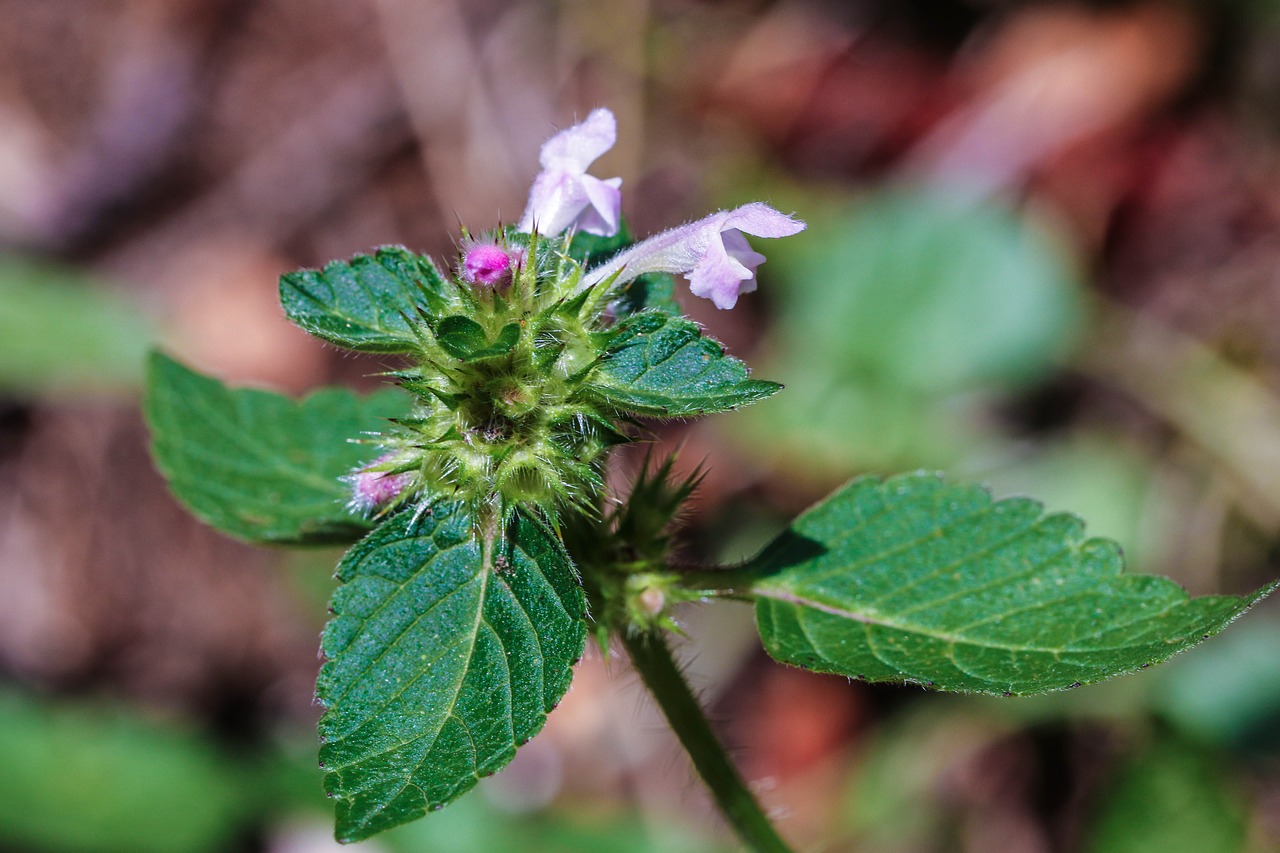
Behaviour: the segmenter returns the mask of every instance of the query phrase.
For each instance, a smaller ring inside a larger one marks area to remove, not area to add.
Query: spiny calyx
[[[608,448],[628,440],[615,422],[619,414],[585,386],[589,375],[602,356],[609,280],[584,289],[580,264],[569,255],[567,237],[548,240],[508,231],[484,241],[467,240],[457,279],[446,279],[439,311],[419,307],[414,316],[404,315],[415,342],[407,353],[414,364],[388,374],[418,399],[414,411],[369,440],[383,450],[375,462],[352,474],[356,508],[385,513],[408,505],[421,512],[438,499],[461,500],[470,505],[474,519],[506,524],[519,507],[556,522],[561,511],[591,511],[603,487],[602,466]],[[399,489],[382,503],[360,502],[360,484],[371,477],[393,478]]]
[[[674,454],[656,463],[648,456],[635,478],[629,497],[595,518],[576,516],[567,520],[563,531],[565,543],[579,564],[587,590],[596,640],[607,654],[609,638],[617,631],[679,630],[671,615],[674,605],[699,598],[703,593],[682,586],[680,570],[673,569],[672,536],[686,503],[704,477],[700,467],[685,475],[676,474]]]

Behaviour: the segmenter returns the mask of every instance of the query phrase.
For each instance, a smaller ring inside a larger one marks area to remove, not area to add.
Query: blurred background
[[[315,758],[313,683],[335,552],[256,551],[208,531],[173,503],[151,466],[137,403],[143,352],[157,344],[224,380],[298,392],[333,382],[371,389],[381,363],[328,349],[287,324],[275,300],[279,273],[397,242],[451,264],[460,222],[477,231],[520,216],[541,140],[602,104],[618,114],[620,142],[593,172],[624,177],[624,210],[639,235],[758,198],[811,223],[802,236],[766,242],[760,289],[727,313],[682,292],[687,311],[785,393],[743,412],[657,428],[658,446],[711,469],[684,532],[690,559],[741,559],[828,490],[855,474],[936,468],[1084,515],[1094,532],[1120,540],[1134,570],[1169,575],[1197,594],[1250,591],[1280,575],[1280,52],[1280,3],[1270,0],[1105,2],[1005,0],[509,0],[0,0],[0,802],[0,852],[335,851]],[[730,605],[685,612],[687,667],[739,762],[799,849],[880,853],[946,851],[1223,853],[1280,849],[1280,608],[1265,602],[1220,637],[1160,668],[1101,686],[1026,701],[953,697],[806,674],[769,663],[754,638],[749,607]],[[567,699],[509,769],[441,813],[361,845],[368,851],[706,851],[735,849],[691,771],[623,661],[591,651]],[[641,462],[635,453],[619,459],[619,483]]]

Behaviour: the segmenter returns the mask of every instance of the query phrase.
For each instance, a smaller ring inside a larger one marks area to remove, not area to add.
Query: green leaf
[[[1169,738],[1161,738],[1121,772],[1101,802],[1102,810],[1084,848],[1091,853],[1237,853],[1247,849],[1247,820],[1243,803],[1248,799],[1240,784],[1230,778],[1224,766],[1207,750]]]
[[[436,338],[442,349],[456,358],[468,362],[492,358],[510,353],[520,341],[520,327],[518,323],[509,323],[501,329],[495,340],[490,341],[483,327],[476,321],[464,316],[448,316],[435,326]]]
[[[668,274],[652,273],[640,276],[623,286],[613,306],[615,313],[620,317],[625,317],[650,309],[677,317],[683,316],[682,308],[675,298],[675,279]]]
[[[256,389],[232,389],[159,353],[151,354],[144,411],[152,432],[152,455],[175,495],[199,518],[219,530],[248,541],[281,544],[313,544],[356,541],[372,524],[344,507],[350,491],[338,478],[377,455],[375,450],[351,440],[385,426],[385,419],[404,415],[410,406],[406,395],[389,388],[363,399],[344,389],[323,389],[299,401]]]
[[[402,247],[388,246],[377,249],[373,255],[356,255],[349,261],[333,261],[320,270],[303,270],[283,275],[280,280],[280,299],[288,318],[309,333],[343,348],[365,352],[392,353],[414,351],[418,345],[410,319],[418,315],[437,316],[445,310],[448,303],[445,281],[430,259],[413,253]]]
[[[718,342],[704,337],[693,322],[650,309],[628,318],[602,336],[603,357],[586,379],[590,390],[620,412],[659,417],[687,417],[732,409],[766,398],[782,387],[775,383],[748,378],[748,370],[742,362],[726,355]]]
[[[621,250],[630,246],[635,242],[626,223],[621,221],[617,234],[608,237],[595,235],[580,231],[574,233],[568,248],[568,254],[585,269],[597,266],[607,261]]]
[[[398,513],[350,550],[339,566],[340,587],[333,600],[334,617],[325,630],[322,648],[328,660],[321,672],[316,694],[327,709],[320,726],[327,792],[337,799],[337,837],[352,842],[417,818],[447,803],[511,761],[517,747],[532,738],[567,689],[585,642],[585,596],[559,540],[540,524],[518,515],[496,567],[485,566],[470,516],[460,503],[440,503],[415,523],[411,513]]]
[[[151,721],[122,708],[50,703],[15,693],[0,692],[0,780],[0,846],[10,850],[59,851],[66,853],[212,853],[233,848],[233,838],[249,821],[258,802],[256,777],[228,759],[227,750],[192,733]]]
[[[741,570],[754,580],[758,626],[768,652],[783,663],[875,681],[908,681],[950,691],[1015,694],[1039,693],[1094,682],[1160,662],[1219,631],[1274,587],[1245,598],[1222,596],[1193,599],[1167,578],[1123,574],[1119,551],[1109,540],[1085,539],[1082,521],[1071,515],[1045,515],[1041,504],[1023,498],[994,502],[982,487],[948,484],[933,475],[917,474],[888,479],[860,478],[800,516],[792,526]]]
[[[132,394],[141,382],[146,353],[157,334],[138,306],[98,285],[79,271],[25,259],[0,256],[0,376],[0,391],[25,397],[41,397],[112,393]]]

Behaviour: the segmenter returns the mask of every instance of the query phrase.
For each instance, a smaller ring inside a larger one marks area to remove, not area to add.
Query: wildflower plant
[[[339,565],[316,693],[325,710],[319,726],[325,789],[336,800],[338,840],[357,841],[440,808],[507,764],[562,699],[590,634],[607,650],[615,638],[624,647],[743,842],[761,851],[787,849],[716,741],[669,649],[678,604],[729,599],[752,601],[765,650],[783,663],[864,680],[912,683],[943,691],[1020,695],[1077,687],[1160,662],[1219,631],[1262,596],[1191,598],[1168,579],[1124,574],[1115,544],[1085,537],[1082,521],[1025,499],[994,501],[984,489],[923,473],[855,480],[797,518],[784,533],[744,565],[691,569],[671,561],[671,527],[697,482],[674,477],[669,459],[641,473],[622,501],[609,493],[604,470],[613,448],[644,438],[643,418],[691,418],[735,409],[774,395],[782,387],[756,378],[679,310],[671,274],[687,275],[692,292],[727,310],[752,289],[763,257],[746,239],[791,237],[805,224],[762,203],[749,204],[634,242],[621,221],[620,179],[599,180],[587,169],[615,143],[615,118],[603,108],[546,141],[527,207],[518,225],[462,237],[455,263],[444,265],[397,246],[282,276],[279,296],[290,321],[338,348],[397,357],[385,375],[392,387],[367,396],[326,388],[298,401],[261,390],[229,388],[157,352],[151,357],[146,407],[156,461],[178,498],[210,525],[249,542],[280,545],[351,544]]]

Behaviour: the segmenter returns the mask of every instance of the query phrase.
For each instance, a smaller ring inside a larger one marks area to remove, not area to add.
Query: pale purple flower
[[[803,230],[805,223],[788,216],[761,202],[754,202],[732,210],[717,212],[697,221],[655,235],[620,253],[605,264],[590,271],[583,279],[582,287],[589,287],[618,273],[620,284],[647,273],[656,272],[686,274],[693,294],[712,300],[719,309],[734,308],[739,294],[756,290],[755,270],[766,258],[752,250],[743,233],[768,238],[791,236]]]
[[[542,236],[556,236],[571,227],[594,235],[611,236],[618,232],[620,220],[620,178],[601,180],[585,173],[590,164],[614,146],[617,134],[615,117],[609,109],[600,108],[592,111],[584,121],[554,135],[543,144],[540,154],[541,172],[534,181],[525,211],[518,227],[519,232],[532,233],[535,227]]]
[[[501,287],[509,282],[515,260],[510,252],[498,245],[491,243],[477,243],[467,248],[462,261],[462,275],[465,280],[480,287]]]
[[[413,474],[406,472],[397,474],[384,471],[370,470],[393,460],[393,454],[385,454],[368,465],[353,471],[342,478],[352,487],[352,495],[348,506],[359,512],[368,513],[386,506],[398,497],[413,482]]]

